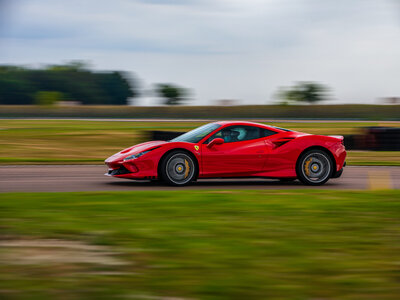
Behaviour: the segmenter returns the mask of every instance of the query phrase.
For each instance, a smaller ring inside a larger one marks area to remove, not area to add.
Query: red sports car
[[[306,185],[322,185],[331,178],[336,178],[342,175],[346,154],[342,136],[327,136],[307,134],[267,125],[249,122],[235,121],[221,121],[207,124],[188,132],[168,141],[154,141],[142,143],[123,150],[109,157],[105,162],[109,169],[107,175],[121,178],[154,180],[160,179],[171,185],[183,186],[199,178],[212,178],[255,177],[276,178],[286,181],[298,179]]]

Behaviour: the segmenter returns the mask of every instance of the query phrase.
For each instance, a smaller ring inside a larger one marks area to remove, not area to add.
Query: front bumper
[[[105,175],[119,178],[136,179],[157,179],[157,165],[150,159],[142,159],[142,158],[131,160],[125,161],[121,158],[117,157],[118,158],[112,157],[105,161],[106,166],[107,164],[108,170]]]
[[[131,173],[126,167],[122,165],[122,166],[116,169],[108,169],[108,172],[104,174],[106,175],[109,176],[115,176],[129,174]]]

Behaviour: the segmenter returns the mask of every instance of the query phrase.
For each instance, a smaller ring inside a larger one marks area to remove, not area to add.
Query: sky
[[[12,64],[34,66],[45,64],[56,64],[74,60],[88,61],[95,70],[121,70],[130,72],[146,95],[135,102],[142,105],[155,105],[159,100],[150,93],[154,83],[174,83],[190,89],[191,95],[187,104],[204,105],[212,104],[221,99],[236,100],[238,104],[271,104],[277,101],[276,94],[278,88],[290,86],[299,81],[315,81],[328,86],[330,90],[328,103],[377,103],[381,97],[400,97],[400,0],[178,0],[63,0],[0,0],[0,64]]]

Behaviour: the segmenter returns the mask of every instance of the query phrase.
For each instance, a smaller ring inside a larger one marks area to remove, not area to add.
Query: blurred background
[[[83,1],[9,0],[1,0],[0,43],[0,63],[6,67],[20,67],[20,79],[28,77],[25,82],[13,83],[34,93],[40,90],[61,90],[63,99],[88,104],[123,104],[146,105],[171,104],[204,105],[225,104],[269,104],[289,100],[280,98],[281,91],[296,87],[298,82],[311,82],[317,84],[318,90],[323,88],[329,92],[326,97],[314,100],[332,104],[345,103],[373,104],[382,103],[398,103],[399,99],[400,8],[397,0],[353,0],[349,1],[283,0],[216,1],[200,0],[173,1],[151,0]],[[160,83],[179,90],[178,100],[166,102],[160,95]],[[85,95],[67,89],[76,81],[86,82]],[[67,87],[58,87],[70,71],[85,73],[72,77]],[[111,87],[119,91],[120,101],[105,98]],[[52,71],[59,71],[52,84],[46,82]],[[37,72],[43,76],[32,82],[28,74]],[[5,100],[1,92],[2,103],[11,104],[13,100]],[[91,81],[102,82],[103,90]],[[7,79],[3,69],[2,82]],[[25,103],[33,103],[32,99],[25,99]],[[126,90],[125,81],[129,86],[130,92]]]
[[[0,0],[0,299],[146,299],[399,299],[400,134],[400,2],[396,0],[245,0],[131,0],[97,1]],[[265,123],[313,134],[343,135],[348,157],[343,176],[316,190],[305,187],[298,182],[284,183],[270,180],[226,181],[203,181],[181,190],[153,182],[117,181],[104,176],[104,158],[134,144],[153,139],[166,139],[214,120],[240,119]]]

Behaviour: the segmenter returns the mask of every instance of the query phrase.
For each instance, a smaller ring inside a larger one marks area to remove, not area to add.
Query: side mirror
[[[207,144],[207,148],[211,148],[215,145],[220,145],[224,143],[224,140],[221,138],[217,138],[213,139],[210,143]]]

